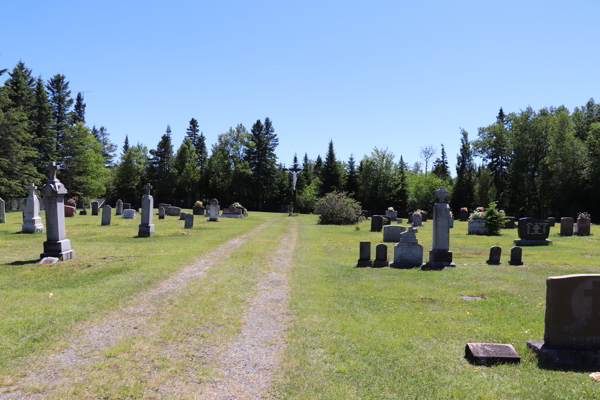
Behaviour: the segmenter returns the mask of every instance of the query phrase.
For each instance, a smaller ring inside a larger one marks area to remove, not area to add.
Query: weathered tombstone
[[[181,211],[183,212],[180,212],[179,216],[180,218],[178,219],[182,220],[185,220],[185,216],[189,213],[185,212]]]
[[[359,259],[357,263],[357,267],[371,267],[372,265],[371,254],[371,242],[369,241],[361,241],[360,243],[359,254]]]
[[[523,265],[522,258],[522,248],[516,246],[511,248],[511,255],[508,263],[511,265]]]
[[[555,226],[555,217],[548,217],[547,220],[548,220],[550,225],[548,226],[553,227]]]
[[[0,223],[6,223],[5,205],[5,201],[0,198]]]
[[[122,215],[123,211],[123,204],[122,200],[118,199],[116,203],[116,210],[115,215],[120,216],[118,215]]]
[[[383,244],[378,244],[376,247],[376,257],[374,262],[373,263],[373,267],[378,268],[382,267],[386,267],[389,265],[388,258],[388,250],[387,245],[382,243]]]
[[[373,215],[371,218],[371,232],[381,232],[381,231],[383,227],[383,216],[377,215]]]
[[[469,217],[469,214],[468,209],[462,208],[461,209],[459,215],[459,220],[465,222],[463,221],[467,221]]]
[[[194,214],[186,213],[185,217],[184,228],[185,229],[192,229],[194,226],[195,218]]]
[[[511,344],[481,343],[467,343],[465,350],[465,358],[475,365],[491,365],[499,363],[520,363],[521,359],[520,355],[519,355]]]
[[[383,242],[396,242],[396,243],[400,241],[400,234],[406,230],[406,227],[399,225],[389,225],[383,227]]]
[[[492,246],[490,249],[489,259],[485,262],[489,265],[500,265],[501,251],[501,247],[499,246]]]
[[[423,211],[421,213],[422,222],[427,222],[428,220],[428,216],[427,212]]]
[[[219,222],[219,217],[220,207],[217,199],[215,198],[214,198],[210,200],[209,207],[208,206],[209,221],[214,222]]]
[[[162,207],[159,207],[159,219],[164,219],[165,217],[165,211],[164,207],[160,206]]]
[[[538,220],[530,217],[520,218],[519,221],[518,231],[519,239],[514,240],[515,246],[546,246],[552,243],[548,238],[550,230],[549,223],[547,220]]]
[[[408,230],[400,234],[400,241],[394,248],[394,261],[390,266],[394,268],[410,268],[422,266],[424,253],[423,246],[418,243],[418,239],[416,237],[416,230],[412,227],[408,227]]]
[[[505,220],[504,222],[503,229],[514,229],[515,227],[515,217],[511,216],[505,216]]]
[[[71,206],[65,205],[64,208],[65,217],[76,217],[77,215],[76,208],[73,206]]]
[[[131,204],[129,203],[123,203],[123,210],[131,209]]]
[[[103,226],[107,225],[111,225],[112,221],[112,209],[109,205],[105,205],[102,209],[102,218],[101,225]]]
[[[136,217],[136,210],[132,209],[124,209],[123,214],[123,218],[126,219],[135,219]]]
[[[450,228],[452,224],[451,220],[453,219],[451,214],[450,207],[444,200],[448,195],[448,191],[442,186],[435,192],[439,199],[439,202],[435,204],[433,211],[433,234],[432,250],[429,251],[429,262],[421,268],[425,270],[438,269],[443,269],[446,267],[455,267],[455,263],[452,262],[452,253],[449,249],[450,245]]]
[[[564,367],[564,366],[582,368],[600,366],[600,274],[576,274],[571,275],[547,277],[547,286],[545,324],[544,341],[528,341],[528,347],[537,353],[541,364]]]
[[[385,213],[386,216],[390,218],[391,221],[396,221],[397,219],[397,211],[391,210],[387,210]]]
[[[91,203],[92,207],[92,215],[94,216],[98,215],[99,209],[99,202],[97,201],[95,201]]]
[[[40,259],[48,257],[54,257],[63,261],[75,258],[75,251],[71,249],[71,242],[66,236],[64,213],[64,195],[68,192],[64,186],[56,177],[56,172],[61,167],[54,162],[50,162],[46,169],[48,172],[48,179],[40,193],[44,199],[45,207],[46,223],[47,241],[43,243],[44,253],[40,254]]]
[[[412,224],[413,218],[413,212],[409,212],[408,215],[407,219],[409,220],[407,222],[411,224]]]
[[[577,225],[576,227],[578,236],[589,236],[590,234],[591,221],[590,218],[582,217],[578,217],[577,221]]]
[[[204,211],[205,211],[204,207],[200,206],[194,206],[193,209],[193,215],[200,215],[200,216],[204,215]]]
[[[560,236],[572,236],[573,234],[573,218],[569,217],[562,217],[561,220],[561,225]]]
[[[26,233],[30,233],[43,232],[45,227],[41,221],[40,212],[40,207],[39,200],[35,193],[37,188],[35,184],[31,183],[28,187],[30,193],[27,200],[26,210],[24,214],[24,218],[22,228],[22,232]]]
[[[79,215],[87,215],[87,209],[83,208],[85,209],[80,210]]]
[[[181,208],[179,207],[170,206],[167,210],[167,215],[171,216],[175,216],[179,217],[181,213]]]
[[[412,225],[413,227],[418,226],[422,226],[422,215],[413,213],[412,218]]]
[[[139,228],[138,237],[150,237],[154,234],[155,230],[155,226],[152,222],[153,202],[153,197],[149,194],[152,187],[150,183],[147,183],[143,188],[148,192],[142,197],[142,201],[141,222]]]

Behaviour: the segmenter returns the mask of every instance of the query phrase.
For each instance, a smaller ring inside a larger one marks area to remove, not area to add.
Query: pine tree
[[[443,144],[441,144],[441,156],[434,161],[432,168],[432,173],[441,179],[447,181],[451,178],[449,171],[448,161],[445,150]]]
[[[258,204],[260,210],[267,195],[273,187],[273,178],[276,171],[276,158],[275,149],[278,144],[278,139],[274,131],[271,120],[267,116],[263,125],[258,119],[251,129],[251,141],[252,145],[248,147],[246,154],[246,158],[252,171],[253,189],[254,197]]]
[[[173,148],[171,138],[171,127],[167,125],[166,133],[162,135],[161,139],[157,146],[156,150],[150,150],[151,157],[150,160],[149,177],[155,185],[157,197],[163,201],[173,199],[173,195],[176,182],[176,175],[173,166],[174,157],[173,152]]]
[[[101,126],[97,132],[97,139],[101,144],[103,148],[103,155],[105,166],[110,166],[114,164],[113,160],[116,155],[117,145],[112,143],[109,138],[109,133],[105,127]]]
[[[198,121],[194,118],[193,118],[189,121],[189,125],[186,131],[186,137],[190,139],[193,146],[196,147],[198,139],[198,131],[199,133]]]
[[[124,156],[126,152],[128,152],[130,148],[129,144],[128,135],[126,135],[126,136],[122,150]]]
[[[408,179],[406,171],[406,166],[403,160],[402,155],[398,164],[398,170],[397,187],[395,191],[394,200],[394,204],[397,211],[403,212],[408,210],[408,200],[409,196],[408,187]]]
[[[63,162],[65,158],[70,157],[65,152],[64,148],[65,144],[65,133],[70,124],[70,109],[74,100],[70,98],[71,92],[69,89],[69,82],[66,81],[64,75],[56,74],[46,85],[49,94],[49,98],[52,108],[52,119],[50,127],[55,136],[55,143],[57,153],[61,159],[60,162]]]
[[[320,179],[322,178],[321,176],[323,167],[323,163],[322,159],[320,155],[318,155],[315,161],[313,169],[313,175],[318,178]]]
[[[84,97],[82,93],[78,91],[76,98],[73,116],[72,119],[72,124],[76,124],[77,122],[81,122],[85,124],[85,111],[86,105],[84,102]]]
[[[302,166],[303,168],[303,173],[305,174],[306,184],[309,185],[312,183],[313,177],[313,164],[309,159],[307,153],[305,153]]]
[[[42,78],[37,78],[30,120],[33,136],[33,142],[37,152],[37,170],[42,176],[46,174],[45,168],[49,162],[58,160],[58,156],[56,149],[55,137],[50,128],[52,117],[52,109],[48,99],[48,94],[46,90]]]
[[[331,192],[342,189],[341,180],[341,176],[336,159],[333,143],[333,141],[331,140],[328,147],[328,151],[326,157],[321,173],[322,186],[321,189],[321,196]]]
[[[468,132],[461,128],[461,145],[460,152],[457,156],[457,161],[456,170],[457,174],[453,190],[452,201],[452,207],[456,215],[461,207],[466,207],[473,209],[474,207],[474,177],[475,169],[472,150],[468,138]]]
[[[358,199],[360,194],[359,191],[359,177],[354,158],[352,153],[348,162],[348,176],[345,189],[348,194],[354,199]]]
[[[32,77],[32,71],[26,67],[24,63],[20,61],[9,74],[10,78],[5,83],[8,96],[11,101],[11,107],[21,107],[22,111],[26,113],[27,117],[31,117],[32,106],[34,101],[34,95],[36,84],[36,79]]]

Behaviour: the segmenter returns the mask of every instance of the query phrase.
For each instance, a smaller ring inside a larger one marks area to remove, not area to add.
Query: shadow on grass
[[[38,262],[39,260],[35,259],[37,260],[19,261],[15,261],[11,263],[6,264],[8,265],[21,266],[21,265],[34,264]]]

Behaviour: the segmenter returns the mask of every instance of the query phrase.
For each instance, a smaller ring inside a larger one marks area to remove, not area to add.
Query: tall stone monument
[[[71,248],[71,244],[70,240],[66,238],[66,233],[64,215],[64,195],[68,192],[64,186],[56,177],[56,171],[61,168],[54,162],[50,162],[46,168],[48,172],[48,179],[41,191],[41,197],[44,198],[45,206],[46,224],[47,240],[44,244],[44,253],[41,254],[40,258],[51,257],[59,258],[62,261],[75,258],[75,253]]]
[[[450,207],[444,200],[448,196],[448,192],[443,186],[435,192],[440,202],[436,203],[433,210],[433,237],[432,250],[429,251],[429,261],[421,268],[425,270],[436,269],[443,269],[446,267],[456,267],[452,260],[452,253],[449,249],[450,241],[450,229],[453,225],[453,218]]]
[[[24,223],[22,227],[22,232],[29,233],[44,232],[44,226],[41,220],[40,215],[40,206],[38,197],[36,195],[36,190],[37,188],[35,184],[31,183],[28,187],[30,193],[27,199],[26,208],[24,215]]]
[[[5,201],[0,198],[0,223],[6,223],[5,208]]]
[[[150,237],[154,234],[155,230],[155,225],[152,224],[153,198],[150,194],[150,191],[152,187],[150,183],[147,183],[143,188],[148,192],[142,198],[142,210],[141,223],[139,226],[139,230],[138,237]]]

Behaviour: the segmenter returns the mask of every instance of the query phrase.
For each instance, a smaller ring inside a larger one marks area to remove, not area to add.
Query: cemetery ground
[[[80,216],[66,220],[68,235],[78,258],[51,265],[36,265],[46,234],[20,234],[21,214],[8,213],[8,224],[0,224],[0,398],[226,398],[227,393],[244,399],[254,396],[294,399],[436,399],[600,399],[600,383],[587,376],[591,372],[542,369],[527,348],[527,340],[543,340],[546,285],[547,276],[581,273],[600,273],[600,237],[559,237],[558,226],[552,228],[549,247],[523,247],[523,266],[510,266],[507,261],[518,230],[502,230],[500,237],[467,236],[467,223],[455,221],[450,242],[456,267],[440,271],[356,268],[360,240],[381,241],[383,234],[369,231],[370,220],[356,226],[319,226],[316,216],[289,217],[285,214],[253,213],[247,218],[210,223],[198,216],[195,228],[186,230],[178,217],[155,218],[156,234],[150,238],[136,238],[139,221],[114,217],[112,226],[100,226],[100,216]],[[466,342],[511,343],[522,357],[521,365],[474,366],[463,359]],[[431,246],[431,220],[416,234],[427,253]],[[492,245],[502,246],[501,266],[491,266],[485,263]],[[465,300],[460,296],[481,296],[483,300]],[[253,329],[256,320],[264,325]],[[66,350],[78,349],[77,356]],[[394,253],[389,242],[389,258]]]

